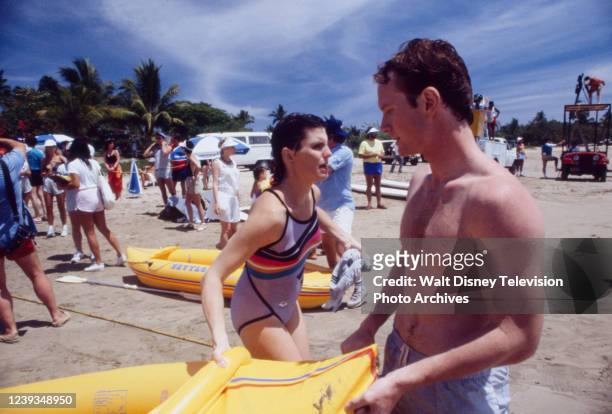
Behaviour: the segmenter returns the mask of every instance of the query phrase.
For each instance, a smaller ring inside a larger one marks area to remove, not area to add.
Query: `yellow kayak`
[[[127,252],[127,262],[141,283],[155,288],[173,290],[192,293],[200,293],[201,289],[200,282],[203,274],[214,261],[220,253],[218,250],[198,249],[182,249],[176,246],[159,249],[152,249],[128,247]],[[331,274],[328,269],[314,264],[307,263],[302,288],[298,300],[302,309],[318,308],[330,298],[330,287]],[[223,290],[224,297],[231,298],[235,287],[242,272],[242,267],[235,271],[224,281]]]
[[[376,345],[358,351],[317,362],[284,362],[253,359],[245,348],[233,348],[224,355],[229,365],[222,369],[213,362],[188,362],[148,365],[92,373],[0,389],[0,393],[14,394],[23,393],[74,393],[75,408],[61,407],[43,409],[44,413],[124,413],[128,414],[149,413],[158,414],[181,413],[186,414],[215,413],[345,413],[344,406],[351,399],[363,393],[376,377]]]

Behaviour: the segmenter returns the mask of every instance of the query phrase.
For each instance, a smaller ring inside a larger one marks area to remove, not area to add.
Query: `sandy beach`
[[[7,261],[8,285],[14,297],[15,313],[21,335],[20,343],[0,346],[0,387],[8,386],[90,372],[137,365],[211,358],[211,348],[198,342],[210,341],[200,304],[183,298],[99,286],[53,283],[59,305],[73,313],[73,318],[64,328],[51,328],[45,308],[38,303],[28,280],[12,262]],[[612,407],[612,315],[547,315],[542,340],[536,355],[527,361],[511,368],[511,410],[517,413],[605,413]],[[567,182],[542,178],[539,149],[528,149],[525,174],[520,180],[533,196],[544,214],[547,237],[612,237],[612,182],[592,182],[589,177],[575,178]],[[128,198],[126,192],[114,210],[106,212],[110,228],[117,234],[124,250],[130,245],[151,248],[173,245],[195,248],[213,248],[218,240],[220,224],[211,222],[203,232],[185,232],[172,223],[156,219],[162,207],[158,187],[149,187],[140,198]],[[43,235],[38,239],[38,254],[50,279],[69,274],[115,283],[136,283],[136,278],[128,267],[107,266],[104,272],[89,274],[82,271],[87,262],[71,265],[69,260],[74,250],[71,237],[47,239]],[[337,313],[305,311],[313,356],[318,359],[339,354],[339,345],[358,325],[364,316],[359,310],[343,310]],[[397,237],[403,201],[386,200],[387,210],[356,210],[352,234],[358,238]],[[250,171],[241,171],[242,204],[246,204],[253,179]],[[417,167],[405,166],[402,174],[390,174],[386,165],[384,178],[408,181]],[[103,254],[106,264],[114,263],[114,255],[109,245],[99,235]],[[376,337],[382,354],[385,338],[392,326],[389,321]],[[229,309],[226,305],[226,320],[233,346],[241,342],[229,322]],[[353,172],[354,182],[363,182],[361,162],[355,161]],[[354,194],[356,206],[365,206],[365,195]],[[47,231],[44,224],[39,226],[39,232]],[[551,162],[548,176],[553,175]]]

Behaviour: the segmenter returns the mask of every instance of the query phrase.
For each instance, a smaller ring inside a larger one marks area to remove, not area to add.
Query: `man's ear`
[[[429,87],[424,88],[419,97],[421,102],[423,111],[427,114],[433,115],[440,109],[442,105],[442,101],[441,96],[438,90],[434,87],[429,86]]]

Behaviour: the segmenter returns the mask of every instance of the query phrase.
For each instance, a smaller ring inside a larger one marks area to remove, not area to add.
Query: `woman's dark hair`
[[[272,155],[274,162],[273,179],[274,185],[280,184],[286,175],[286,169],[282,159],[282,149],[287,148],[294,150],[299,150],[303,139],[305,135],[306,130],[317,128],[325,128],[326,124],[320,117],[311,114],[291,113],[278,122],[274,128],[271,141],[272,151]]]
[[[463,60],[452,45],[444,40],[414,39],[401,45],[400,50],[393,58],[380,65],[377,72],[374,76],[375,81],[380,84],[387,84],[390,80],[390,73],[394,74],[395,86],[405,94],[408,101],[413,107],[417,107],[416,97],[427,87],[435,87],[441,95],[443,101],[451,110],[459,121],[464,120],[471,124],[472,120],[471,104],[473,100],[470,76]]]
[[[31,135],[29,136],[27,136],[25,141],[28,146],[32,148],[33,148],[37,145],[37,141],[35,137]]]
[[[77,158],[81,160],[91,169],[90,158],[91,155],[89,149],[86,139],[78,138],[71,143],[69,150],[69,158],[73,160]]]
[[[109,144],[113,144],[115,150],[116,148],[117,150],[115,141],[113,139],[109,139],[105,141],[105,151],[108,151],[109,145]]]
[[[270,169],[269,168],[267,164],[262,164],[258,165],[254,168],[253,173],[254,179],[257,181],[262,172],[263,172]]]

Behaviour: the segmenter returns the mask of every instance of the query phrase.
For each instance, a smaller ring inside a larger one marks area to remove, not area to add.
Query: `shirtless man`
[[[530,195],[513,176],[479,150],[469,127],[472,92],[469,75],[462,59],[448,42],[438,40],[417,39],[405,44],[395,56],[380,67],[375,79],[378,84],[378,103],[383,115],[381,129],[395,139],[402,155],[423,153],[431,166],[417,172],[412,179],[400,230],[400,238],[446,237],[451,238],[543,238],[543,219]],[[396,314],[393,333],[387,339],[383,375],[362,395],[351,401],[346,408],[373,413],[404,412],[446,412],[495,413],[508,411],[508,365],[520,362],[530,357],[537,348],[542,328],[542,315],[424,315]],[[344,353],[375,343],[375,334],[390,315],[370,314],[341,346]]]

